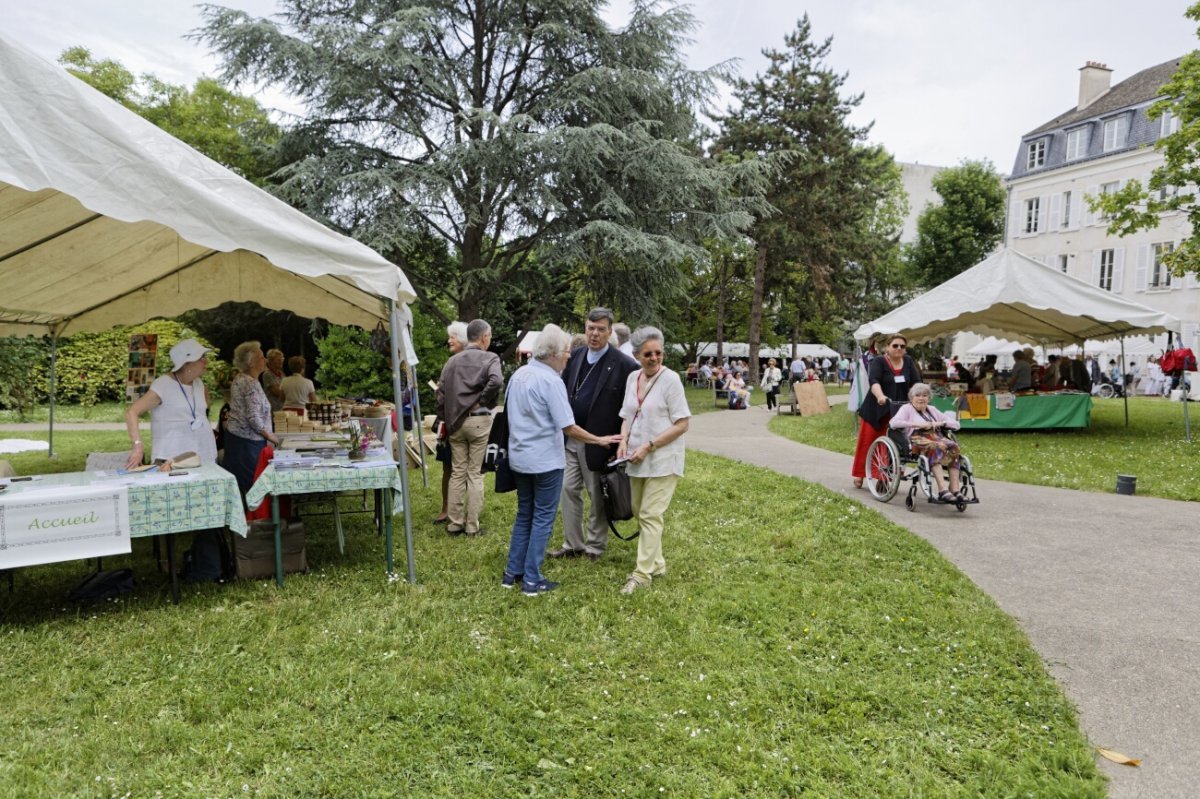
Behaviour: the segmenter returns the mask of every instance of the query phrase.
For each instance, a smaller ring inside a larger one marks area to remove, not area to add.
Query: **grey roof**
[[[1145,103],[1161,96],[1162,87],[1178,69],[1182,56],[1141,71],[1115,85],[1091,104],[1082,109],[1072,108],[1049,122],[1029,132],[1026,136],[1065,127],[1077,122],[1094,118],[1129,107]]]

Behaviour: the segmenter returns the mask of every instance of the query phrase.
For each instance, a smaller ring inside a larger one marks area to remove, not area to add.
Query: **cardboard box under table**
[[[375,490],[375,507],[381,511],[377,517],[385,542],[386,573],[390,576],[394,573],[393,554],[393,517],[401,490],[401,477],[394,460],[368,461],[353,465],[344,458],[327,460],[322,465],[309,468],[278,468],[273,464],[266,468],[246,495],[247,505],[252,509],[257,508],[267,496],[271,497],[275,539],[276,582],[281,588],[284,583],[281,522],[277,497],[319,493],[336,493],[368,489]]]
[[[39,556],[39,541],[6,541],[3,533],[6,512],[41,505],[68,508],[74,500],[106,491],[115,495],[124,492],[127,497],[129,539],[165,535],[173,598],[179,600],[177,577],[174,561],[174,534],[226,527],[244,537],[247,527],[236,481],[232,474],[215,465],[204,465],[173,477],[156,470],[122,476],[112,472],[76,472],[37,476],[27,480],[0,480],[8,486],[0,495],[0,569],[95,557],[95,552],[86,551],[82,542],[75,550],[69,545],[46,549]]]

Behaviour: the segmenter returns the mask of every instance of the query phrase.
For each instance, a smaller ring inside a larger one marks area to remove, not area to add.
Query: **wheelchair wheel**
[[[905,500],[905,506],[907,510],[911,512],[915,512],[915,503],[913,495],[910,493]]]
[[[1111,398],[1114,396],[1115,390],[1112,384],[1108,383],[1101,384],[1096,392],[1097,396],[1103,398]]]
[[[897,446],[886,436],[881,436],[871,443],[866,456],[866,484],[871,494],[879,501],[888,502],[895,496],[902,478],[903,468]]]

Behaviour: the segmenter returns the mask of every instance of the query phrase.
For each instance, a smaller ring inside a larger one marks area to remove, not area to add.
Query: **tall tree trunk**
[[[473,284],[463,290],[458,307],[459,319],[468,322],[478,318],[485,296],[489,289],[474,279],[482,265],[484,230],[481,224],[469,224],[464,231],[462,257],[462,276]]]
[[[722,363],[723,357],[724,331],[724,325],[726,310],[727,291],[728,259],[722,256],[718,276],[717,314],[716,325],[716,364]]]
[[[765,245],[759,244],[757,250],[754,272],[753,293],[748,335],[750,382],[757,385],[759,381],[759,349],[761,337],[762,309],[765,279],[765,271],[767,252]]]

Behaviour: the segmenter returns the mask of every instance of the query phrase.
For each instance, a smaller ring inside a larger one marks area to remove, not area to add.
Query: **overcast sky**
[[[949,166],[967,158],[989,158],[1004,174],[1011,170],[1021,135],[1076,105],[1079,67],[1091,59],[1112,67],[1114,84],[1140,70],[1184,54],[1197,46],[1195,26],[1182,16],[1188,0],[800,0],[697,0],[690,5],[699,23],[688,57],[693,67],[704,67],[735,58],[747,78],[763,67],[762,48],[782,48],[783,37],[807,9],[816,37],[834,36],[830,66],[848,74],[847,91],[866,95],[854,122],[874,122],[870,140],[885,145],[899,160]],[[182,37],[201,23],[197,9],[189,0],[0,0],[0,30],[52,61],[67,47],[84,44],[99,58],[115,58],[137,72],[151,72],[172,83],[190,83],[202,73],[215,74],[217,63],[204,49]],[[276,0],[229,0],[220,4],[267,16],[277,8]],[[609,21],[620,26],[629,6],[628,0],[612,0]],[[267,106],[280,104],[279,98],[267,93],[259,98]]]

